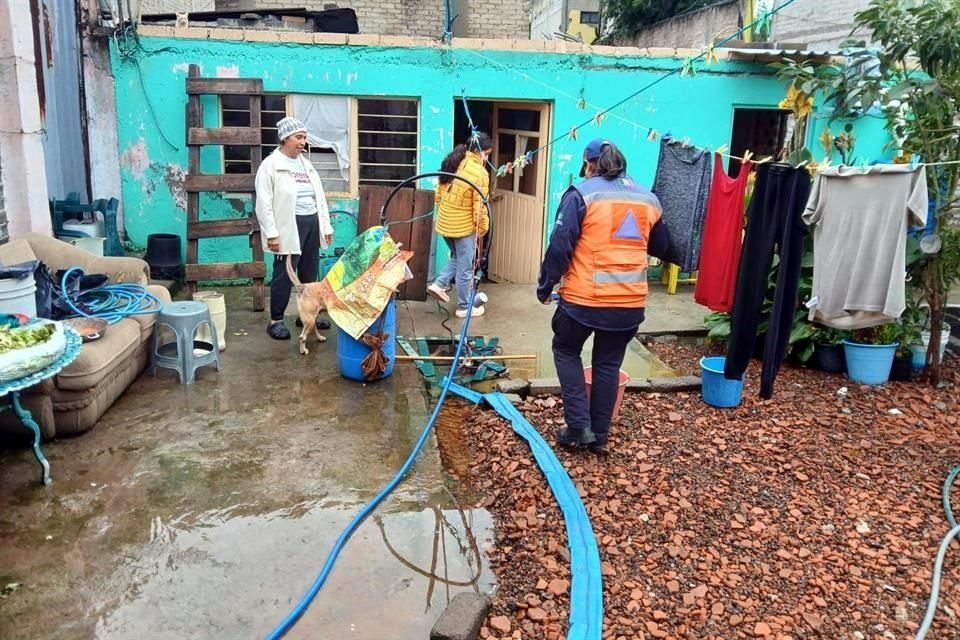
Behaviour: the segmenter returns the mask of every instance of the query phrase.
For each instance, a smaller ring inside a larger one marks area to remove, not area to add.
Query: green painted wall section
[[[133,241],[144,245],[150,232],[184,233],[186,197],[182,187],[188,158],[185,146],[185,80],[189,63],[200,64],[204,76],[261,78],[268,92],[413,97],[420,99],[420,170],[435,170],[452,145],[455,102],[464,90],[471,99],[542,100],[553,104],[552,133],[563,138],[534,160],[548,163],[547,236],[561,196],[578,174],[583,145],[592,137],[608,137],[625,151],[633,177],[649,186],[655,171],[659,144],[647,140],[649,127],[710,148],[729,143],[735,107],[776,107],[786,89],[763,65],[727,62],[701,66],[694,77],[673,76],[613,111],[599,126],[592,124],[580,131],[578,140],[567,139],[569,129],[681,64],[677,59],[628,58],[588,54],[565,54],[430,48],[397,48],[300,45],[155,38],[143,38],[144,54],[135,62],[112,55],[116,89],[126,233]],[[245,237],[201,241],[201,262],[242,260],[250,255]],[[242,216],[249,211],[250,203],[209,193],[201,198],[204,219]],[[870,121],[857,146],[882,148],[887,137]],[[343,246],[352,238],[356,228],[349,217],[336,219],[336,244]],[[220,172],[218,150],[210,147],[201,154],[204,172]],[[205,121],[210,127],[219,124],[215,101],[205,102]],[[357,199],[332,200],[331,209],[357,210]]]

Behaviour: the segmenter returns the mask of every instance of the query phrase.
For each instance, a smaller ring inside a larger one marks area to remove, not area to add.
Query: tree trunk
[[[926,296],[929,306],[930,330],[930,339],[926,356],[927,372],[931,386],[939,386],[941,379],[941,370],[940,343],[945,311],[946,294],[939,276],[940,262],[940,256],[932,256],[925,267]]]

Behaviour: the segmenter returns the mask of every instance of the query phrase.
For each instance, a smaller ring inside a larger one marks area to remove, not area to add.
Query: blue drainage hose
[[[108,284],[82,293],[74,298],[67,290],[67,282],[75,271],[82,277],[83,271],[76,266],[66,272],[61,281],[61,293],[71,310],[79,316],[105,319],[110,324],[115,324],[125,317],[156,313],[163,304],[140,284]]]
[[[570,611],[567,640],[598,640],[602,639],[603,619],[603,591],[600,558],[595,536],[587,512],[573,483],[547,442],[502,393],[492,393],[484,395],[455,384],[452,388],[454,393],[475,404],[484,401],[499,414],[509,421],[515,433],[526,440],[558,503],[564,516],[570,552],[571,572]]]
[[[329,554],[320,572],[304,597],[288,615],[268,636],[268,640],[276,640],[283,637],[296,623],[316,597],[329,575],[339,555],[347,541],[360,525],[387,496],[393,491],[413,465],[433,428],[452,383],[468,333],[470,318],[469,313],[464,321],[456,347],[450,373],[444,380],[438,400],[428,422],[403,465],[392,479],[351,521],[339,536]],[[478,288],[474,286],[468,308],[472,309]]]

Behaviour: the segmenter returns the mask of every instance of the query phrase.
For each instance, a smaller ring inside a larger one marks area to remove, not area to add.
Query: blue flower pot
[[[884,345],[874,345],[843,341],[848,377],[853,382],[869,385],[880,385],[888,382],[893,364],[894,359],[899,343]]]

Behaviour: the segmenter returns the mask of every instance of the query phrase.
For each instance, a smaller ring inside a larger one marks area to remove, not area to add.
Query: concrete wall
[[[33,29],[28,3],[24,2],[0,2],[0,111],[0,163],[3,167],[3,191],[10,235],[14,237],[25,232],[52,233],[47,199],[47,182],[43,141],[44,135],[37,84]]]
[[[139,5],[139,15],[174,13],[203,12],[212,11],[216,11],[216,0],[133,0],[131,3],[134,13],[138,12]]]
[[[370,34],[414,36],[439,38],[444,30],[444,3],[437,0],[352,0],[348,2],[340,2],[340,6],[353,8],[357,14],[361,33]],[[530,29],[530,0],[460,0],[456,3],[459,17],[455,25],[454,34],[459,37],[498,38],[528,38]],[[279,8],[292,6],[289,0],[217,0],[217,10],[223,10]],[[295,6],[320,10],[337,0],[300,0]]]
[[[435,170],[452,145],[455,102],[464,88],[473,99],[540,100],[553,104],[552,135],[560,139],[535,161],[547,164],[547,235],[562,194],[577,177],[584,142],[598,135],[614,140],[626,151],[633,176],[647,185],[653,180],[659,145],[648,141],[648,128],[688,138],[696,145],[712,147],[730,143],[735,106],[776,106],[786,91],[766,66],[726,61],[703,68],[694,77],[673,77],[614,111],[600,126],[588,125],[572,141],[566,134],[572,126],[588,121],[597,111],[681,64],[690,51],[648,50],[596,47],[552,42],[455,40],[452,47],[439,47],[435,41],[369,36],[336,36],[332,34],[287,34],[219,29],[192,29],[173,39],[173,28],[143,28],[141,41],[147,52],[141,61],[144,76],[151,79],[144,93],[134,65],[114,56],[123,195],[126,208],[126,230],[132,240],[143,245],[151,232],[185,233],[185,198],[182,188],[188,158],[184,140],[185,79],[189,63],[199,63],[205,76],[228,75],[262,78],[266,91],[277,92],[416,97],[420,102],[420,171]],[[201,261],[239,261],[250,255],[245,238],[202,241]],[[206,217],[244,216],[249,206],[214,193],[204,196],[200,205]],[[203,171],[213,173],[221,171],[216,148],[202,154]],[[337,232],[337,244],[351,240],[353,229],[344,221]],[[358,209],[356,197],[332,202],[331,208]],[[205,116],[212,127],[217,124],[216,105],[207,103]],[[180,147],[176,149],[162,139],[161,131]],[[587,103],[585,111],[578,107],[580,94]]]
[[[600,0],[531,0],[531,14],[530,35],[531,39],[552,39],[555,32],[568,32],[570,15],[574,11],[581,11],[600,12]]]
[[[714,5],[654,24],[639,31],[627,44],[644,47],[689,47],[696,48],[705,47],[713,43],[717,37],[724,37],[735,33],[740,26],[742,16],[746,15],[745,6],[747,0],[729,0],[721,4]]]
[[[799,0],[784,9],[773,17],[773,38],[779,41],[805,43],[812,49],[837,49],[842,42],[848,38],[854,23],[854,14],[869,7],[870,0],[831,0],[827,2],[820,0]]]

